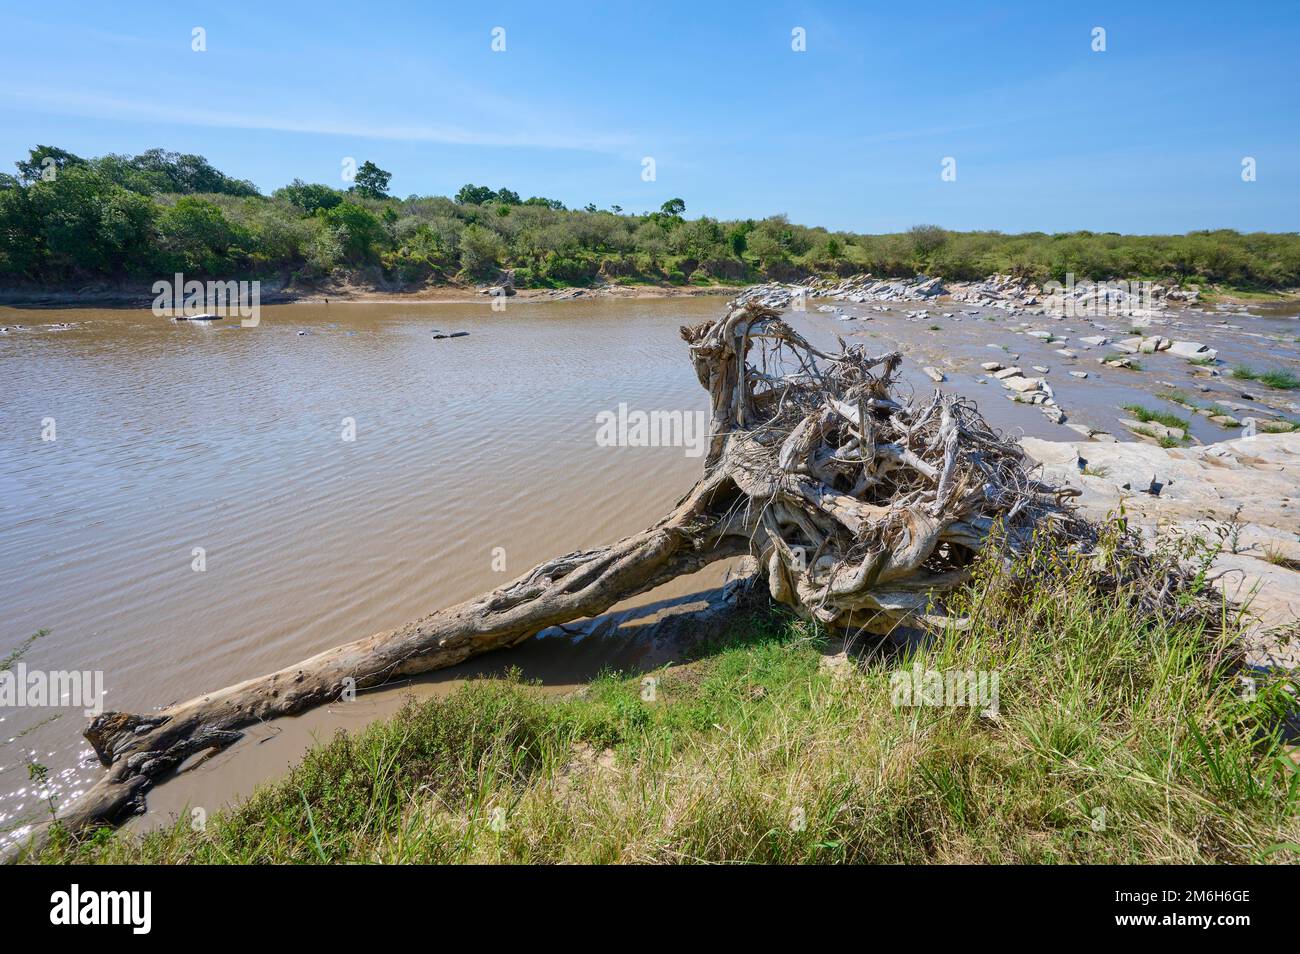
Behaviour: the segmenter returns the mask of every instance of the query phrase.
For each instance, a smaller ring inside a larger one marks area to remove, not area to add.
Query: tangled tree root
[[[751,304],[732,307],[724,318],[681,330],[712,407],[711,441],[702,478],[669,514],[649,529],[614,544],[558,557],[484,596],[441,610],[409,624],[326,651],[291,667],[141,716],[109,711],[95,719],[84,733],[108,771],[59,821],[73,831],[142,811],[144,793],[155,779],[197,752],[237,741],[243,727],[338,699],[343,692],[449,666],[488,651],[513,645],[551,626],[600,614],[618,602],[717,560],[752,553],[774,599],[824,624],[884,634],[902,623],[964,625],[943,610],[943,596],[966,579],[972,560],[996,526],[1013,551],[1038,528],[1052,526],[1069,537],[1079,526],[1062,503],[1075,492],[1041,485],[1019,445],[993,432],[969,402],[937,391],[922,405],[899,402],[891,391],[901,354],[870,355],[857,345],[828,356],[814,348],[771,309]]]

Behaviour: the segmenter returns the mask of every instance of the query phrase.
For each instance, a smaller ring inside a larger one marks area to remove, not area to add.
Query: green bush
[[[577,256],[562,255],[552,252],[546,258],[541,271],[550,282],[562,284],[588,284],[598,275],[598,267],[595,261]]]
[[[1125,235],[1087,232],[1047,233],[952,232],[936,225],[918,225],[904,233],[868,235],[797,225],[782,215],[739,221],[685,218],[685,204],[677,198],[646,214],[567,209],[561,201],[537,197],[522,200],[513,189],[466,185],[454,197],[416,196],[401,200],[387,196],[388,172],[363,162],[354,187],[346,191],[296,179],[266,198],[253,185],[216,170],[202,157],[150,150],[138,156],[80,157],[53,146],[39,145],[17,164],[17,176],[0,176],[0,280],[49,283],[142,276],[176,270],[227,277],[232,270],[324,275],[336,268],[363,269],[380,265],[403,281],[443,281],[453,275],[490,281],[502,268],[526,269],[521,285],[589,284],[601,275],[611,281],[748,281],[763,277],[787,280],[809,275],[840,276],[866,271],[891,278],[926,273],[964,281],[1004,272],[1040,282],[1075,275],[1076,280],[1141,279],[1262,289],[1300,286],[1300,235],[1213,230],[1177,235]]]
[[[479,279],[491,277],[495,274],[505,256],[505,244],[495,232],[476,224],[469,224],[460,234],[460,261],[463,272],[469,277]]]

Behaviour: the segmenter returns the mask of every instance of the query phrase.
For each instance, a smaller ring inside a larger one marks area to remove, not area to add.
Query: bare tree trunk
[[[153,780],[197,752],[237,742],[243,727],[335,700],[346,690],[447,667],[488,651],[514,645],[549,627],[604,612],[616,603],[722,558],[755,555],[774,599],[828,625],[885,633],[902,622],[962,624],[942,616],[941,596],[964,579],[968,563],[999,521],[1013,546],[1043,521],[1068,519],[1059,506],[1062,493],[1032,480],[1020,447],[990,430],[970,404],[938,392],[919,409],[897,403],[889,393],[901,354],[868,355],[859,346],[830,357],[816,350],[768,308],[741,304],[720,320],[681,330],[700,381],[710,394],[713,429],[703,477],[674,510],[651,528],[606,547],[570,554],[541,564],[504,587],[400,627],[326,651],[290,667],[143,716],[109,711],[96,718],[84,733],[109,771],[60,818],[73,831],[143,810],[143,796]],[[762,355],[756,367],[747,360],[756,347]]]
[[[494,592],[438,611],[412,623],[322,652],[291,667],[210,693],[147,715],[107,712],[93,720],[85,734],[108,771],[64,816],[64,824],[75,828],[102,821],[116,821],[143,808],[143,796],[152,780],[203,749],[228,745],[240,739],[242,728],[337,700],[345,691],[379,686],[391,680],[445,668],[489,651],[515,645],[552,626],[603,613],[617,603],[721,559],[747,554],[750,541],[741,522],[712,517],[710,511],[737,492],[724,480],[702,481],[668,516],[653,527],[606,547],[566,555],[541,564]]]

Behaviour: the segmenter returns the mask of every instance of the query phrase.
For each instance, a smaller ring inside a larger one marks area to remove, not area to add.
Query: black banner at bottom
[[[666,923],[687,916],[695,924],[726,919],[728,932],[744,935],[747,921],[767,932],[773,916],[787,923],[814,914],[924,930],[927,941],[950,936],[971,939],[980,928],[1020,931],[1044,928],[1063,938],[1135,935],[1170,936],[1196,932],[1226,940],[1245,932],[1293,932],[1297,878],[1290,868],[1041,868],[1002,867],[673,870],[624,868],[600,873],[599,883],[584,869],[377,867],[215,868],[193,867],[48,868],[11,867],[0,871],[0,890],[8,929],[54,937],[109,938],[127,942],[240,939],[343,942],[389,928],[415,932],[431,926],[487,926],[494,938],[515,932],[536,938],[543,922],[571,916],[584,933],[605,927],[670,929]]]

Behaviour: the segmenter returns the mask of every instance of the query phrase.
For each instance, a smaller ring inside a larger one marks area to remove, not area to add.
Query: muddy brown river
[[[693,412],[708,409],[676,328],[719,315],[723,298],[515,303],[496,313],[487,304],[306,304],[262,307],[261,324],[173,322],[142,309],[0,309],[0,479],[0,658],[42,629],[21,660],[29,669],[102,671],[105,708],[141,712],[255,676],[495,587],[544,559],[639,531],[667,510],[698,476],[702,461],[680,446],[603,446],[596,416],[620,408]],[[1295,415],[1294,395],[1200,374],[1181,358],[1143,355],[1142,373],[1100,367],[1096,347],[1068,360],[1024,329],[1043,326],[1069,338],[1128,330],[1126,320],[1089,322],[1000,315],[945,317],[962,306],[936,304],[921,318],[913,303],[887,313],[846,305],[853,322],[813,309],[791,319],[819,345],[833,346],[834,335],[907,350],[906,386],[922,393],[933,387],[919,367],[932,363],[1001,429],[1060,440],[1081,439],[1031,406],[1013,404],[978,365],[1016,353],[1019,366],[1042,365],[1069,419],[1125,436],[1119,406],[1134,401],[1162,407],[1151,394],[1173,385],[1203,397],[1252,404],[1266,416]],[[244,742],[184,770],[152,791],[144,825],[165,821],[193,805],[213,810],[286,770],[311,742],[391,713],[406,697],[444,693],[468,677],[513,666],[557,691],[579,685],[603,669],[642,670],[682,658],[681,618],[715,603],[726,569],[718,566],[642,597],[569,633],[553,631],[516,650],[252,730]],[[72,798],[101,771],[81,736],[82,706],[0,707],[0,829],[14,833],[45,810],[27,769],[33,759],[48,767],[60,801]],[[1229,364],[1297,367],[1295,308],[1172,313],[1156,333],[1206,342]],[[1193,438],[1207,442],[1233,436],[1208,420],[1193,418]],[[437,340],[434,329],[470,335]]]

